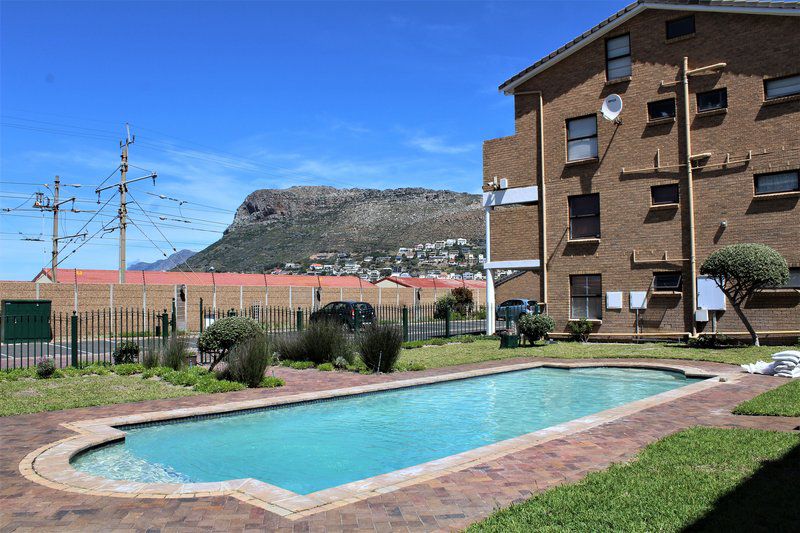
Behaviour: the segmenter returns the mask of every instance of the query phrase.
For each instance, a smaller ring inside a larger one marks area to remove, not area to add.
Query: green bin
[[[11,343],[29,341],[49,341],[52,337],[50,318],[51,314],[51,300],[1,300],[0,305],[2,309],[1,325],[3,342]]]

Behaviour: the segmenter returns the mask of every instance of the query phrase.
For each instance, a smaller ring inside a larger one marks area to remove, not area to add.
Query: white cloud
[[[449,155],[466,153],[475,149],[477,146],[471,143],[459,144],[448,144],[444,137],[440,136],[427,136],[421,135],[411,138],[408,142],[409,145],[417,148],[425,152],[435,154],[445,154]]]

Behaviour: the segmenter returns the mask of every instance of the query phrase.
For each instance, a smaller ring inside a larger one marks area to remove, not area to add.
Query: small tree
[[[219,362],[225,359],[232,348],[237,344],[263,333],[261,326],[254,320],[244,317],[228,317],[217,320],[204,331],[198,338],[198,352],[212,355],[213,359],[209,370],[213,370]]]
[[[787,262],[778,252],[766,245],[749,243],[726,246],[710,255],[701,266],[700,273],[711,277],[726,296],[752,338],[754,346],[759,346],[759,337],[741,308],[743,303],[754,294],[765,287],[785,285],[789,278],[789,272]]]

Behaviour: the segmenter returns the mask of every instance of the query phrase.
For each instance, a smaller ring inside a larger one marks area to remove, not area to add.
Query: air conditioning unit
[[[499,182],[499,188],[502,189],[507,189],[508,187],[508,179],[506,178],[501,178]]]

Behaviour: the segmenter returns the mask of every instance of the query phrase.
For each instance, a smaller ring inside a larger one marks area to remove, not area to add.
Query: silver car
[[[505,320],[508,315],[511,319],[516,320],[525,314],[529,314],[537,312],[537,303],[535,300],[523,299],[509,299],[499,304],[496,309],[496,318],[499,320]]]

